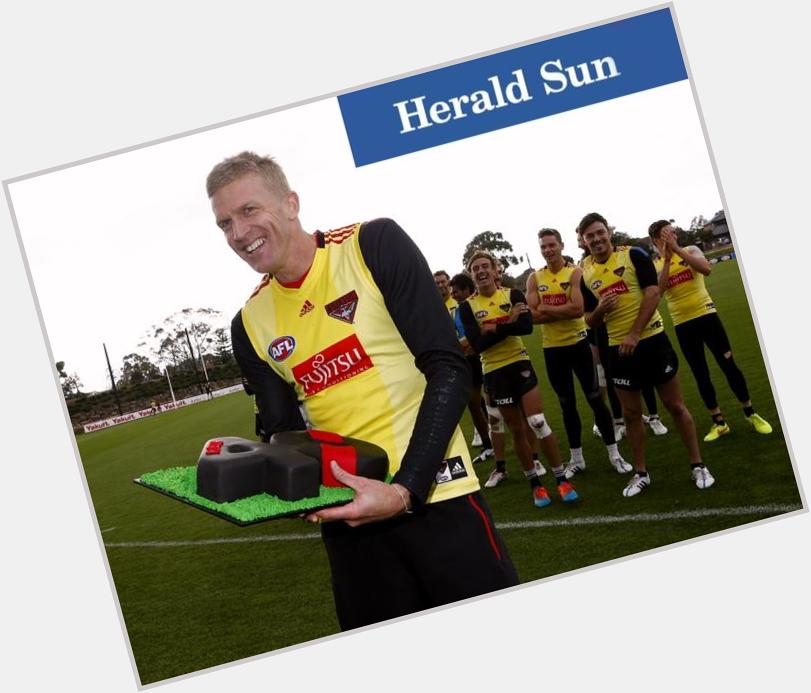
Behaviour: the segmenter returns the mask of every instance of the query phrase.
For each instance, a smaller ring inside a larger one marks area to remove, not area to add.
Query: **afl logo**
[[[291,336],[283,336],[274,340],[268,347],[268,354],[275,362],[281,362],[287,359],[294,351],[296,344],[295,339]]]
[[[590,289],[594,290],[598,289],[602,284],[602,280],[597,280],[592,283]]]
[[[540,292],[544,292],[549,291],[549,286],[544,284],[541,285],[537,287],[537,289]]]

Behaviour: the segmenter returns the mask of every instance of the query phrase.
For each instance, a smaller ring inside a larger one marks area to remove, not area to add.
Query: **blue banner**
[[[670,10],[664,9],[652,12],[353,92],[337,97],[356,167],[365,165],[686,79],[687,75]]]

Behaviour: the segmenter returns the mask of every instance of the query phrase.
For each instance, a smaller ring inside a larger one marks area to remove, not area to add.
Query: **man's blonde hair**
[[[206,186],[209,199],[225,186],[246,175],[256,174],[264,178],[270,190],[279,194],[290,192],[290,187],[281,166],[271,157],[263,157],[249,151],[244,151],[239,154],[225,159],[214,167],[209,174],[206,181]]]
[[[501,266],[500,262],[493,254],[486,250],[482,249],[476,249],[468,259],[466,267],[469,273],[474,260],[482,258],[487,259],[490,261],[493,268],[496,272],[501,272]]]

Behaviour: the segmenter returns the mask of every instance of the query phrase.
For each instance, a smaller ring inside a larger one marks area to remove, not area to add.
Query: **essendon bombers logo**
[[[335,300],[325,306],[325,310],[329,316],[350,324],[354,322],[355,315],[358,302],[358,294],[353,290]]]
[[[621,266],[614,270],[613,273],[619,277],[623,277],[625,270],[625,266]]]
[[[355,376],[373,367],[371,359],[365,351],[357,336],[354,334],[330,346],[303,362],[293,367],[292,372],[297,383],[303,388],[305,396],[312,396],[325,389]]]
[[[276,362],[281,362],[287,359],[293,352],[296,346],[296,340],[291,336],[281,336],[272,341],[268,348],[268,353],[272,360]]]
[[[504,303],[499,306],[500,309],[505,312],[509,312],[512,308],[512,304],[510,303]]]
[[[560,287],[561,285],[561,289],[566,290],[571,286],[570,282],[561,282]]]

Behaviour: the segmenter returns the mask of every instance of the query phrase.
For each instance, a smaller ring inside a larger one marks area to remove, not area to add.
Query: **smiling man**
[[[542,400],[536,375],[520,335],[532,334],[533,328],[532,317],[522,292],[516,289],[508,290],[498,286],[497,259],[487,251],[475,250],[468,260],[468,269],[476,284],[477,292],[460,305],[458,309],[467,340],[481,358],[489,409],[492,416],[503,418],[512,433],[514,448],[532,492],[534,505],[546,508],[551,502],[551,498],[539,479],[538,470],[533,460],[533,449],[527,437],[528,429],[537,439],[542,452],[549,462],[555,476],[560,497],[566,502],[577,501],[578,495],[572,484],[567,480],[555,437],[543,413]],[[507,477],[504,461],[498,461],[485,486],[494,487]]]
[[[574,381],[575,376],[593,413],[596,424],[607,449],[609,463],[619,474],[630,472],[632,468],[622,457],[617,447],[612,416],[601,395],[597,371],[587,336],[581,287],[582,270],[563,258],[564,245],[560,233],[556,229],[544,228],[539,231],[538,237],[541,253],[547,263],[545,267],[529,275],[527,282],[527,301],[535,323],[542,324],[542,341],[545,364],[550,383],[558,398],[570,447],[570,459],[565,471],[569,478],[586,469],[582,446],[582,426],[578,411]]]
[[[482,496],[458,423],[471,385],[468,367],[422,254],[397,224],[387,219],[349,225],[330,232],[306,232],[299,221],[299,200],[276,161],[245,151],[216,165],[207,178],[207,191],[217,223],[230,247],[264,278],[232,322],[233,352],[254,393],[265,434],[305,428],[298,402],[315,428],[373,442],[387,451],[391,484],[355,476],[332,464],[336,479],[355,491],[352,503],[311,513],[307,519],[321,524],[332,573],[333,593],[341,629],[350,629],[517,584],[516,573]]]
[[[578,231],[591,254],[583,260],[582,285],[586,323],[593,328],[606,323],[609,340],[609,373],[620,401],[636,472],[623,491],[624,497],[636,496],[652,483],[646,464],[644,430],[641,405],[641,390],[646,384],[653,385],[675,422],[688,454],[694,482],[700,490],[713,486],[714,479],[701,459],[693,419],[684,402],[677,374],[678,360],[664,331],[663,323],[657,308],[659,300],[658,278],[652,260],[645,250],[637,247],[613,247],[611,231],[605,218],[597,213],[590,213],[581,220]]]

